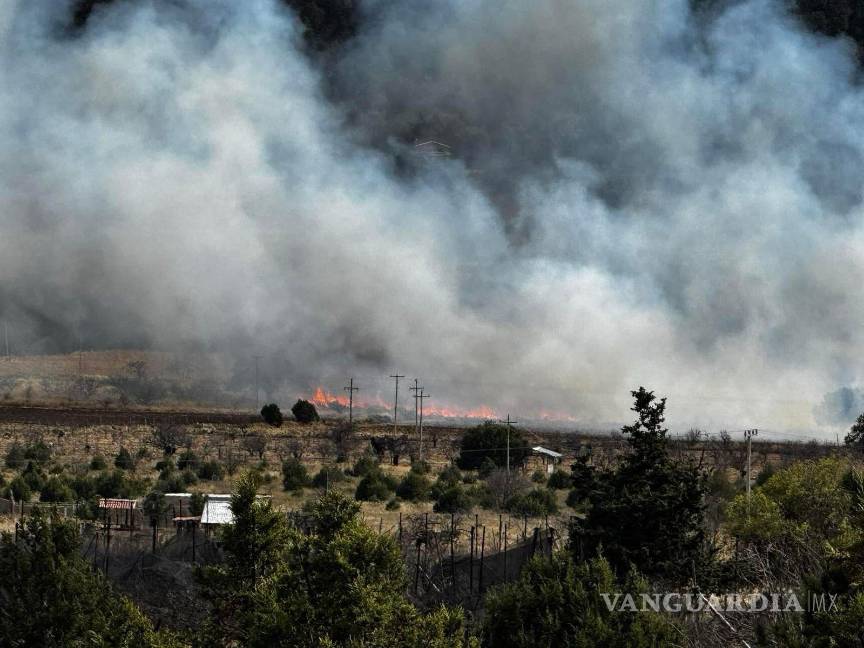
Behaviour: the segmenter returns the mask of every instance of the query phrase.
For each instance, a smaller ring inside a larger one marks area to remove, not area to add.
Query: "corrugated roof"
[[[233,524],[233,514],[231,510],[231,495],[210,495],[206,497],[204,508],[202,512],[201,519],[201,524]]]
[[[564,456],[562,454],[546,448],[541,446],[537,446],[532,448],[535,453],[542,454],[551,457],[556,458],[560,458]]]
[[[136,507],[136,500],[129,499],[109,498],[100,498],[98,506],[105,509],[127,509]]]

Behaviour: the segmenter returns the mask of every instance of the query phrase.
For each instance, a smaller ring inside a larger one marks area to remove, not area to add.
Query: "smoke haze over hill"
[[[669,420],[706,425],[800,428],[835,420],[813,410],[827,392],[862,384],[859,356],[864,348],[863,101],[852,44],[808,33],[774,1],[738,2],[707,22],[695,19],[686,1],[369,1],[354,36],[322,54],[310,55],[298,18],[282,4],[268,0],[129,1],[97,6],[83,30],[68,30],[69,5],[55,0],[13,0],[0,7],[0,193],[0,311],[20,352],[69,351],[82,339],[85,346],[221,350],[242,358],[268,352],[286,391],[313,386],[332,376],[416,374],[442,403],[601,421],[628,419],[629,390],[642,384],[670,397]],[[451,146],[451,157],[426,156],[412,144],[432,139]]]

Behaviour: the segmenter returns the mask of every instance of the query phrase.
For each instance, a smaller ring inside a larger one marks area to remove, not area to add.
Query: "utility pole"
[[[4,321],[4,327],[5,349],[5,353],[7,361],[11,360],[8,331],[8,322]]]
[[[745,438],[747,443],[747,472],[746,493],[748,512],[749,513],[751,486],[751,475],[752,437],[758,435],[758,429],[749,429],[744,431]]]
[[[414,380],[414,387],[410,387],[409,390],[415,392],[414,396],[415,404],[415,432],[419,429],[419,415],[417,395],[420,393],[421,387],[419,387],[419,381],[416,377]]]
[[[422,463],[423,459],[423,399],[428,398],[430,395],[424,393],[424,388],[420,387],[419,394],[415,394],[415,399],[419,399],[419,459]]]
[[[394,435],[398,434],[398,389],[399,379],[405,377],[404,375],[399,375],[397,374],[388,376],[395,379],[394,409]]]
[[[349,385],[343,388],[349,392],[349,426],[353,426],[353,396],[355,391],[359,391],[359,387],[354,387],[353,382],[353,378],[350,378]]]
[[[510,445],[511,425],[516,424],[516,421],[512,421],[508,412],[507,418],[504,422],[507,426],[506,451],[506,468],[508,479],[509,481],[510,471]]]
[[[259,393],[259,361],[264,357],[260,355],[255,355],[253,356],[255,363],[255,391],[256,411],[258,411],[260,406]]]

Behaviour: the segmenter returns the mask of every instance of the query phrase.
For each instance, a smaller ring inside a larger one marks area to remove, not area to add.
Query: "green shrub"
[[[546,474],[542,469],[538,469],[532,472],[531,478],[532,482],[539,484],[545,484],[546,480]]]
[[[145,480],[137,480],[129,478],[125,472],[119,469],[111,471],[103,471],[96,476],[94,481],[96,494],[106,498],[132,498],[141,495],[147,491],[148,482]]]
[[[571,488],[573,484],[570,475],[565,471],[557,468],[549,477],[547,483],[547,487],[551,488],[551,489],[564,490]]]
[[[430,470],[430,466],[428,462],[424,461],[414,461],[411,465],[411,471],[420,475],[425,475],[429,474]]]
[[[481,479],[485,479],[493,472],[498,469],[498,465],[496,464],[494,460],[489,457],[483,457],[483,458],[478,467],[478,474]]]
[[[261,416],[266,423],[274,427],[281,427],[283,420],[283,416],[280,409],[277,404],[271,403],[263,406],[261,410]]]
[[[169,456],[159,461],[155,465],[155,469],[163,473],[167,471],[169,473],[176,469],[176,465],[173,459]]]
[[[355,492],[355,499],[363,501],[383,501],[387,500],[395,489],[395,485],[382,472],[378,471],[366,475],[359,483]]]
[[[397,496],[404,500],[413,501],[422,501],[429,500],[431,484],[424,474],[412,471],[408,472],[398,485],[396,489]]]
[[[157,482],[154,490],[164,493],[181,493],[186,491],[186,485],[179,473],[174,472],[165,478],[160,478]]]
[[[305,487],[310,485],[310,480],[305,466],[296,458],[291,458],[282,463],[283,487],[285,491],[300,491]]]
[[[40,468],[32,461],[30,461],[25,469],[21,474],[22,479],[26,482],[32,491],[41,491],[45,484],[46,478],[44,471]]]
[[[395,496],[389,500],[385,506],[385,510],[392,511],[401,509],[401,502]]]
[[[94,455],[91,460],[89,466],[90,470],[98,471],[103,470],[107,468],[107,463],[105,459],[100,455]]]
[[[510,498],[506,504],[507,510],[515,515],[531,517],[539,517],[554,514],[558,512],[558,506],[554,491],[544,488],[536,488],[528,492],[516,495]]]
[[[461,441],[461,448],[458,464],[461,469],[479,469],[487,458],[498,467],[505,467],[507,462],[508,436],[510,450],[509,454],[510,466],[521,466],[525,459],[530,453],[527,440],[518,429],[495,423],[489,421],[468,430],[464,434]]]
[[[26,448],[25,453],[26,459],[38,463],[45,463],[49,461],[51,457],[51,450],[43,441],[37,441]]]
[[[368,456],[363,456],[356,461],[351,471],[352,474],[357,477],[364,477],[371,473],[380,472],[381,469],[377,460]]]
[[[191,495],[189,507],[190,507],[190,514],[194,516],[200,516],[203,512],[204,507],[205,503],[205,497],[202,493],[196,492]]]
[[[299,399],[292,407],[291,411],[297,421],[303,424],[308,424],[319,420],[319,416],[314,404],[306,400]]]
[[[58,477],[54,476],[48,479],[40,493],[40,501],[56,503],[65,502],[72,502],[75,498],[75,494],[66,482],[66,481]]]
[[[125,447],[120,449],[120,450],[115,458],[114,463],[115,467],[124,470],[133,470],[135,467],[135,461],[127,449]]]
[[[29,502],[32,497],[32,490],[25,480],[19,475],[12,480],[8,486],[7,490],[11,492],[13,498],[17,501]]]
[[[217,460],[211,460],[201,464],[198,469],[197,474],[200,479],[212,481],[217,481],[224,478],[224,468]]]
[[[88,500],[94,497],[97,493],[95,478],[85,475],[75,477],[71,480],[70,485],[74,493],[76,501]]]
[[[323,466],[315,476],[312,481],[313,486],[320,488],[324,488],[330,485],[346,480],[346,476],[343,471],[336,467],[330,466]]]
[[[438,476],[437,481],[442,484],[452,485],[461,482],[463,478],[463,475],[457,466],[450,464]]]
[[[466,491],[460,484],[456,483],[443,490],[438,497],[433,509],[436,513],[464,513],[470,511],[473,505],[472,499]]]
[[[197,484],[198,480],[197,474],[190,468],[187,468],[181,472],[180,477],[184,485],[188,486],[191,485]]]
[[[188,469],[197,470],[201,462],[197,455],[191,450],[187,449],[178,457],[177,464],[177,469],[182,470]]]
[[[8,449],[5,458],[5,463],[6,467],[15,470],[17,470],[25,466],[27,462],[26,454],[24,449],[19,443],[13,443]]]

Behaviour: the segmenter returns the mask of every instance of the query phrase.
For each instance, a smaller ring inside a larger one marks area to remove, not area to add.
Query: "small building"
[[[218,526],[226,524],[233,524],[234,518],[231,509],[231,494],[211,494],[205,496],[205,501],[204,506],[200,520],[201,525],[208,527]]]
[[[533,456],[538,457],[542,463],[543,470],[548,474],[552,474],[554,471],[556,466],[560,464],[563,457],[563,454],[541,446],[536,446],[531,448]]]

